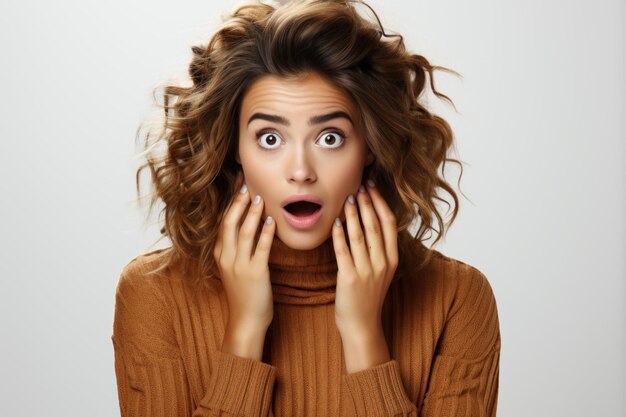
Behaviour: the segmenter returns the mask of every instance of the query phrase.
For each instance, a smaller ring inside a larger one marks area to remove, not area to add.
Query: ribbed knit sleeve
[[[499,376],[500,334],[496,302],[492,289],[486,277],[474,267],[466,266],[465,272],[459,276],[455,298],[449,313],[443,333],[440,338],[431,368],[430,379],[421,414],[425,417],[441,417],[445,416],[466,417],[492,417],[496,415]]]
[[[410,402],[402,383],[397,363],[394,359],[382,364],[354,373],[348,374],[343,377],[347,385],[357,416],[395,416],[405,416],[416,417],[418,413],[417,407]]]
[[[223,352],[217,351],[217,371],[212,374],[207,393],[201,402],[193,417],[208,416],[250,416],[259,417],[272,415],[270,411],[274,384],[276,377],[276,367],[250,358],[243,358]],[[215,413],[215,410],[220,410],[220,413]]]
[[[205,393],[196,406],[191,397],[188,379],[177,341],[173,323],[171,298],[164,289],[163,276],[147,276],[138,261],[134,260],[123,269],[117,287],[112,340],[115,354],[115,369],[120,407],[122,417],[139,417],[266,416],[271,415],[271,401],[276,373],[276,367],[248,358],[243,358],[217,351],[213,353],[214,367]]]

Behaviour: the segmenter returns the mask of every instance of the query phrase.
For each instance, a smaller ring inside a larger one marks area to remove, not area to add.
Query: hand
[[[368,187],[361,186],[354,205],[347,200],[344,204],[350,247],[347,246],[342,224],[333,226],[333,243],[338,265],[335,304],[335,316],[337,327],[342,336],[349,334],[349,338],[363,338],[363,335],[381,334],[381,313],[386,294],[397,267],[398,261],[396,218],[380,193],[375,187],[368,185]],[[365,234],[360,226],[359,211],[365,228]]]
[[[273,317],[273,298],[268,263],[269,255],[275,231],[275,221],[270,224],[264,223],[253,254],[253,245],[257,236],[264,203],[261,198],[259,203],[250,205],[250,195],[246,188],[245,192],[237,191],[220,222],[214,254],[229,307],[229,317],[228,328],[232,330],[251,332],[268,329]],[[236,184],[236,191],[243,184],[243,176],[240,172]],[[240,228],[240,220],[248,207],[247,215]]]

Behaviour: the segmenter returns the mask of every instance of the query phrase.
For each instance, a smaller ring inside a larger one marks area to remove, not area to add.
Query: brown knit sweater
[[[500,336],[496,303],[490,283],[478,269],[435,251],[428,266],[391,283],[382,312],[382,321],[392,360],[358,372],[347,375],[340,335],[335,325],[334,306],[337,267],[331,238],[318,248],[308,251],[292,250],[275,237],[269,264],[274,296],[274,317],[267,333],[262,361],[235,356],[220,351],[228,315],[227,303],[219,278],[210,279],[210,287],[194,286],[193,280],[175,270],[159,276],[145,274],[151,263],[158,262],[162,249],[136,257],[123,269],[117,288],[112,340],[115,353],[115,368],[122,417],[277,416],[495,416],[498,393]]]

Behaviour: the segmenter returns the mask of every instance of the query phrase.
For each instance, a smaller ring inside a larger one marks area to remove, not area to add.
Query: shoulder
[[[498,314],[495,295],[487,276],[477,267],[461,260],[448,256],[437,250],[425,247],[418,241],[405,252],[407,268],[398,280],[398,286],[393,290],[394,301],[400,300],[413,317],[427,328],[427,333],[437,335],[437,353],[445,355],[473,359],[482,357],[499,348],[500,334]]]
[[[491,309],[495,309],[495,295],[491,283],[485,274],[478,268],[466,262],[453,258],[433,249],[429,249],[431,252],[431,260],[423,270],[421,278],[432,281],[433,285],[440,286],[445,295],[445,298],[449,300],[450,314],[463,307],[470,308],[469,305],[476,307],[483,307]]]
[[[467,357],[475,357],[494,347],[498,347],[500,339],[500,330],[496,298],[491,283],[483,272],[476,267],[460,260],[445,255],[437,251],[433,251],[433,259],[428,270],[432,279],[441,287],[444,304],[446,328],[440,343],[451,345],[446,348],[450,350],[462,349]]]
[[[164,291],[169,284],[170,275],[168,270],[165,266],[165,256],[169,248],[157,249],[137,256],[133,258],[124,265],[120,273],[116,289],[116,299],[126,305],[150,303],[154,307],[156,302],[165,303]]]
[[[159,270],[163,263],[163,254],[168,249],[159,249],[137,256],[129,261],[121,270],[115,294],[115,308],[112,338],[116,347],[126,350],[132,348],[136,359],[145,361],[149,354],[154,357],[169,358],[177,357],[176,341],[173,318],[173,303],[169,269]]]
[[[480,269],[468,263],[446,255],[435,249],[425,247],[421,242],[413,241],[408,247],[406,254],[406,262],[402,275],[407,278],[413,284],[417,284],[421,287],[425,286],[436,288],[446,294],[446,298],[451,297],[456,298],[465,294],[477,292],[482,293],[486,296],[493,296],[493,290],[487,277]]]
[[[154,281],[156,276],[163,277],[164,273],[162,269],[165,263],[165,256],[170,248],[163,248],[150,251],[136,256],[128,261],[121,269],[119,284],[126,286],[131,285],[140,285],[147,282]]]
[[[124,298],[131,302],[140,303],[144,305],[148,303],[156,304],[158,302],[163,306],[174,306],[174,299],[196,297],[204,293],[208,286],[211,291],[220,280],[209,280],[201,278],[197,261],[175,257],[171,247],[153,250],[134,257],[122,267],[116,289],[116,300]]]
[[[447,256],[436,250],[431,249],[433,261],[430,266],[431,272],[440,279],[453,280],[457,287],[465,291],[470,291],[473,287],[493,294],[491,285],[485,274],[478,268],[463,261]]]
[[[448,256],[437,250],[425,247],[418,243],[417,247],[412,248],[409,256],[413,255],[415,259],[404,274],[403,290],[439,311],[444,315],[446,320],[465,315],[469,318],[483,315],[483,320],[497,320],[496,298],[491,284],[488,278],[479,268],[461,260]],[[423,265],[417,265],[424,259],[429,260]]]

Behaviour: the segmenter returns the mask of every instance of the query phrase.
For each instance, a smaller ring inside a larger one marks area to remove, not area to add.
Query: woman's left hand
[[[343,228],[340,221],[333,226],[333,243],[338,266],[335,303],[335,313],[336,325],[342,337],[358,338],[362,335],[380,334],[382,328],[381,319],[382,308],[388,289],[396,270],[398,262],[396,218],[377,188],[372,185],[361,186],[354,203],[350,203],[350,197],[344,204],[350,248],[347,244]],[[359,211],[365,231],[362,230],[359,219]]]

